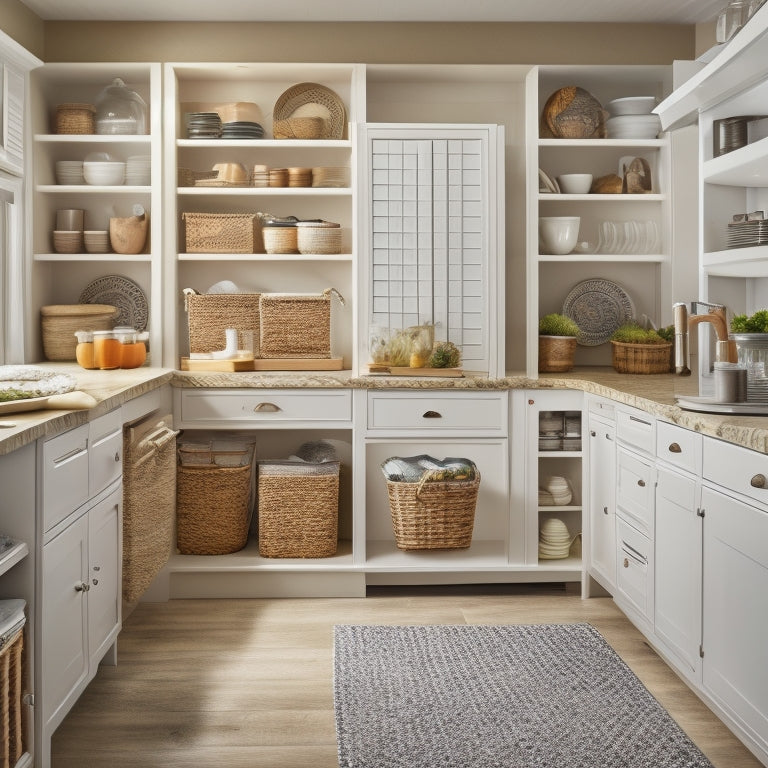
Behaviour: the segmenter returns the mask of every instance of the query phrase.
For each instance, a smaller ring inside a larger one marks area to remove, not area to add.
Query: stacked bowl
[[[87,155],[83,163],[83,175],[87,184],[97,186],[115,186],[124,184],[126,164],[118,160],[108,153],[104,152],[95,152]]]
[[[63,160],[55,162],[55,177],[58,185],[82,185],[86,183],[83,176],[83,161],[77,160]]]
[[[544,519],[540,526],[539,533],[539,550],[538,555],[540,559],[562,559],[568,557],[571,544],[573,539],[566,525],[562,520],[555,518]]]
[[[657,102],[654,96],[639,96],[616,99],[605,105],[611,116],[606,122],[607,138],[618,139],[655,139],[661,130],[661,124],[659,116],[651,113]]]
[[[127,158],[125,169],[125,184],[129,186],[149,186],[151,182],[151,157],[147,155],[133,156]]]

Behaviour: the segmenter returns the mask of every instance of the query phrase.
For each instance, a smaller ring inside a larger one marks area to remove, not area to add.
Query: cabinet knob
[[[628,558],[624,558],[623,563],[623,567],[625,568],[629,568],[629,563]]]
[[[682,450],[679,444],[675,442],[672,442],[668,447],[669,452],[676,453],[680,453],[683,451]]]
[[[590,435],[591,437],[595,437],[596,436],[596,432],[594,430],[590,430]]]
[[[96,578],[92,579],[92,583],[94,586],[98,585],[99,582],[98,579],[94,579]]]
[[[603,509],[604,514],[607,515],[609,514],[607,505]]]
[[[641,487],[645,487],[646,485],[645,481],[642,479],[640,479],[637,481],[637,485]]]
[[[85,592],[89,591],[90,587],[90,585],[84,582],[75,585],[75,591],[80,592]]]
[[[115,462],[119,463],[120,461],[120,456],[119,452],[116,452],[114,456],[114,458]]]
[[[766,479],[765,475],[761,474],[757,474],[751,478],[750,483],[751,486],[757,488],[761,488],[761,489],[766,487]]]
[[[253,408],[253,412],[277,412],[282,409],[274,403],[266,402],[262,402],[258,404]]]
[[[533,405],[535,404],[535,400],[533,399],[529,399],[528,402],[529,405]]]

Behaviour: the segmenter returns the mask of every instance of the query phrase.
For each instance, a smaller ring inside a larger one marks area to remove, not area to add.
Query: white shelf
[[[633,140],[629,139],[561,139],[553,138],[549,139],[543,138],[538,140],[538,144],[540,148],[549,147],[579,147],[602,148],[658,148],[666,145],[667,141],[665,138]]]
[[[101,143],[108,144],[150,144],[152,136],[148,135],[129,134],[119,135],[81,134],[37,134],[33,137],[35,142],[40,143],[81,144],[87,144],[89,145]]]
[[[218,253],[214,254],[196,253],[190,254],[181,252],[178,256],[178,261],[193,261],[208,262],[213,259],[220,261],[247,261],[270,262],[284,262],[288,261],[297,262],[305,261],[316,262],[350,262],[354,259],[351,253],[336,254],[268,254],[264,253],[250,254],[238,254]]]
[[[624,204],[637,203],[664,202],[667,198],[667,195],[654,193],[642,194],[598,194],[594,193],[578,194],[557,194],[540,192],[538,197],[540,202],[579,202],[584,201],[592,203],[603,203],[607,202]]]
[[[35,253],[33,257],[35,261],[66,262],[99,262],[106,261],[111,263],[116,262],[127,262],[131,263],[140,262],[149,262],[153,259],[151,254],[119,254],[110,252],[97,254],[81,253]]]
[[[5,573],[27,556],[29,552],[29,548],[26,542],[21,541],[15,543],[15,545],[1,554],[0,555],[0,575]]]
[[[541,262],[566,262],[570,263],[579,262],[587,262],[615,264],[618,263],[659,263],[669,261],[669,256],[662,254],[576,254],[572,253],[564,255],[539,255],[537,259]]]
[[[582,509],[582,505],[564,505],[560,506],[554,505],[539,505],[538,510],[540,512],[548,513],[553,512],[580,512]]]
[[[294,197],[299,196],[316,196],[325,198],[343,196],[351,196],[352,190],[348,187],[180,187],[176,190],[179,196],[247,196],[267,196],[271,197],[278,196]]]
[[[36,185],[35,191],[48,194],[100,194],[109,193],[107,194],[131,195],[144,194],[149,195],[152,187],[146,186],[112,185],[108,186],[83,184],[84,185],[64,185],[54,184],[52,185]]]
[[[764,138],[721,156],[703,162],[702,179],[704,183],[744,187],[761,187],[768,186],[768,138]]]
[[[568,451],[559,450],[555,451],[538,451],[538,458],[580,458],[584,455],[582,451]]]
[[[749,278],[768,277],[768,245],[709,252],[702,253],[702,268],[708,274],[714,276],[741,277]]]
[[[497,571],[509,568],[505,542],[494,540],[474,540],[468,549],[440,550],[415,550],[407,551],[399,550],[393,540],[378,540],[366,542],[365,572],[458,571]]]
[[[278,148],[284,149],[297,148],[305,149],[316,148],[324,150],[331,149],[351,149],[353,143],[347,139],[334,140],[330,139],[322,140],[266,139],[227,140],[223,139],[178,139],[176,143],[178,148],[213,148],[226,147],[271,149]]]

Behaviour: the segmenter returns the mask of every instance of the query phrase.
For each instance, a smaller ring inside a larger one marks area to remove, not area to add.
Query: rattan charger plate
[[[80,304],[88,304],[92,303],[112,305],[118,309],[118,314],[114,322],[116,326],[129,326],[138,331],[143,331],[147,329],[149,308],[146,294],[136,282],[122,275],[107,275],[94,280],[84,288],[79,298]]]
[[[286,90],[277,100],[273,109],[273,121],[283,120],[293,117],[323,117],[326,123],[325,139],[343,139],[346,121],[346,113],[344,104],[340,97],[334,91],[327,87],[316,83],[307,82],[297,84]]]

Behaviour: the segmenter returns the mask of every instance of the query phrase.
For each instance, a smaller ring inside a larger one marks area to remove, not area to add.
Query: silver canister
[[[739,363],[721,362],[716,362],[714,366],[715,400],[722,403],[736,403],[747,402],[747,367]]]

